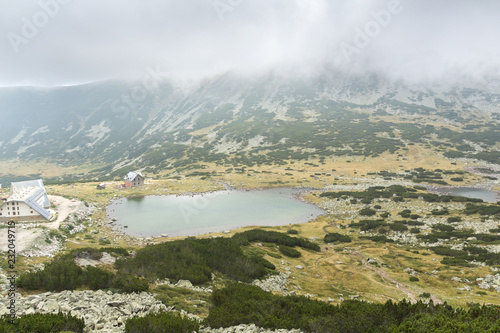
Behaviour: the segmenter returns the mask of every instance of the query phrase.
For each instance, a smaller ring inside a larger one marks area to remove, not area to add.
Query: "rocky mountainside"
[[[472,83],[467,86],[430,84],[412,86],[399,82],[390,82],[375,75],[356,77],[335,73],[307,79],[287,78],[271,74],[251,79],[239,77],[230,73],[194,84],[188,84],[161,79],[152,74],[137,82],[100,82],[84,85],[50,88],[13,87],[0,89],[0,116],[2,120],[0,135],[0,160],[46,160],[62,165],[89,163],[96,166],[90,175],[111,177],[129,169],[142,168],[153,171],[157,168],[181,168],[188,164],[214,162],[223,164],[274,163],[289,159],[316,158],[344,155],[375,156],[387,151],[394,152],[410,144],[423,143],[441,147],[450,154],[475,155],[480,159],[494,160],[498,151],[500,112],[500,90],[493,84]]]

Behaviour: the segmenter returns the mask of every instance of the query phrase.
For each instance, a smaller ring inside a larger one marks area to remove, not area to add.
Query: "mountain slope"
[[[318,159],[346,155],[376,156],[384,152],[394,153],[410,144],[428,144],[454,157],[475,157],[496,163],[500,138],[500,95],[480,85],[459,86],[427,85],[412,86],[386,81],[374,75],[363,77],[350,77],[337,73],[307,79],[287,78],[271,75],[250,79],[228,74],[191,85],[182,85],[168,80],[149,85],[139,82],[101,82],[78,86],[51,88],[0,88],[0,115],[3,124],[0,133],[0,160],[18,159],[22,161],[42,159],[65,166],[87,163],[97,166],[88,176],[112,176],[131,168],[148,168],[152,171],[167,168],[181,168],[189,164],[213,162],[232,165],[262,163],[280,163],[289,159]]]

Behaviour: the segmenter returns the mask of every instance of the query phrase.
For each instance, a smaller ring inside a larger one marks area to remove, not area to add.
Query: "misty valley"
[[[356,77],[349,86],[330,76],[304,82],[268,77],[244,81],[230,74],[193,86],[188,92],[165,80],[132,108],[125,107],[121,98],[135,86],[110,82],[51,89],[0,89],[0,110],[19,118],[0,134],[1,173],[4,220],[17,224],[16,269],[20,272],[15,283],[22,295],[16,302],[21,314],[16,325],[42,320],[61,329],[130,332],[154,331],[201,332],[237,326],[244,331],[271,329],[311,332],[368,330],[376,332],[406,331],[414,327],[431,332],[436,322],[445,322],[454,329],[472,321],[476,331],[496,329],[495,322],[484,318],[499,318],[500,260],[499,113],[483,107],[496,104],[500,95],[466,87],[435,91]],[[26,195],[34,184],[49,197],[48,221],[25,222],[11,202]],[[2,251],[9,251],[8,225],[2,226]],[[89,297],[101,297],[91,315]],[[43,116],[28,115],[34,102]],[[0,305],[0,312],[9,313],[8,297]],[[9,268],[2,264],[4,282]],[[254,303],[264,310],[248,310]],[[47,295],[41,301],[32,293]],[[13,325],[6,319],[0,325]]]
[[[0,2],[0,115],[0,333],[293,333],[500,332],[500,55],[499,1],[320,0],[104,1],[33,0]]]

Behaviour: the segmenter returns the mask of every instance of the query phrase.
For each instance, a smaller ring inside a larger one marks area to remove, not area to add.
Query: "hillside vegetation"
[[[148,289],[147,281],[152,282],[168,278],[176,282],[180,280],[187,280],[196,285],[211,282],[213,273],[222,274],[229,279],[237,281],[248,282],[261,278],[270,273],[274,273],[275,266],[258,254],[246,254],[242,246],[258,241],[279,244],[286,244],[292,247],[297,246],[319,251],[319,246],[304,239],[290,236],[277,232],[260,230],[256,229],[234,235],[232,238],[218,238],[198,239],[190,238],[146,246],[138,251],[132,258],[126,250],[118,248],[102,248],[98,250],[90,248],[74,250],[68,254],[58,257],[46,265],[42,270],[25,273],[19,277],[18,286],[28,290],[46,290],[50,291],[73,290],[77,288],[86,287],[94,290],[112,288],[120,289],[126,292],[140,292]],[[120,255],[114,265],[117,273],[91,266],[82,268],[75,264],[74,258],[83,256],[94,259],[99,259],[103,252],[110,252]]]
[[[346,301],[337,306],[309,299],[305,297],[291,296],[286,297],[273,295],[253,286],[238,284],[233,284],[225,288],[215,291],[212,297],[213,306],[205,322],[212,327],[226,327],[233,326],[243,323],[253,323],[258,326],[273,329],[288,329],[299,328],[305,332],[343,332],[447,332],[494,332],[500,329],[498,322],[500,318],[500,306],[475,306],[467,310],[453,308],[445,304],[441,305],[427,304],[420,302],[413,304],[406,301],[395,303],[389,301],[384,304],[372,304],[356,301]]]

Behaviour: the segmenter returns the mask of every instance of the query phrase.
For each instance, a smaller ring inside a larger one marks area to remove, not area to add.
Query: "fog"
[[[139,78],[145,75],[148,67],[157,69],[163,76],[197,79],[229,71],[250,75],[272,71],[302,75],[315,75],[331,69],[361,74],[376,72],[391,78],[411,81],[480,79],[484,74],[495,75],[500,67],[500,44],[497,40],[500,33],[500,1],[433,0],[375,0],[192,0],[188,1],[158,0],[132,1],[127,0],[85,1],[63,0],[16,1],[0,0],[0,86],[26,85],[43,86],[68,85],[115,78]]]

